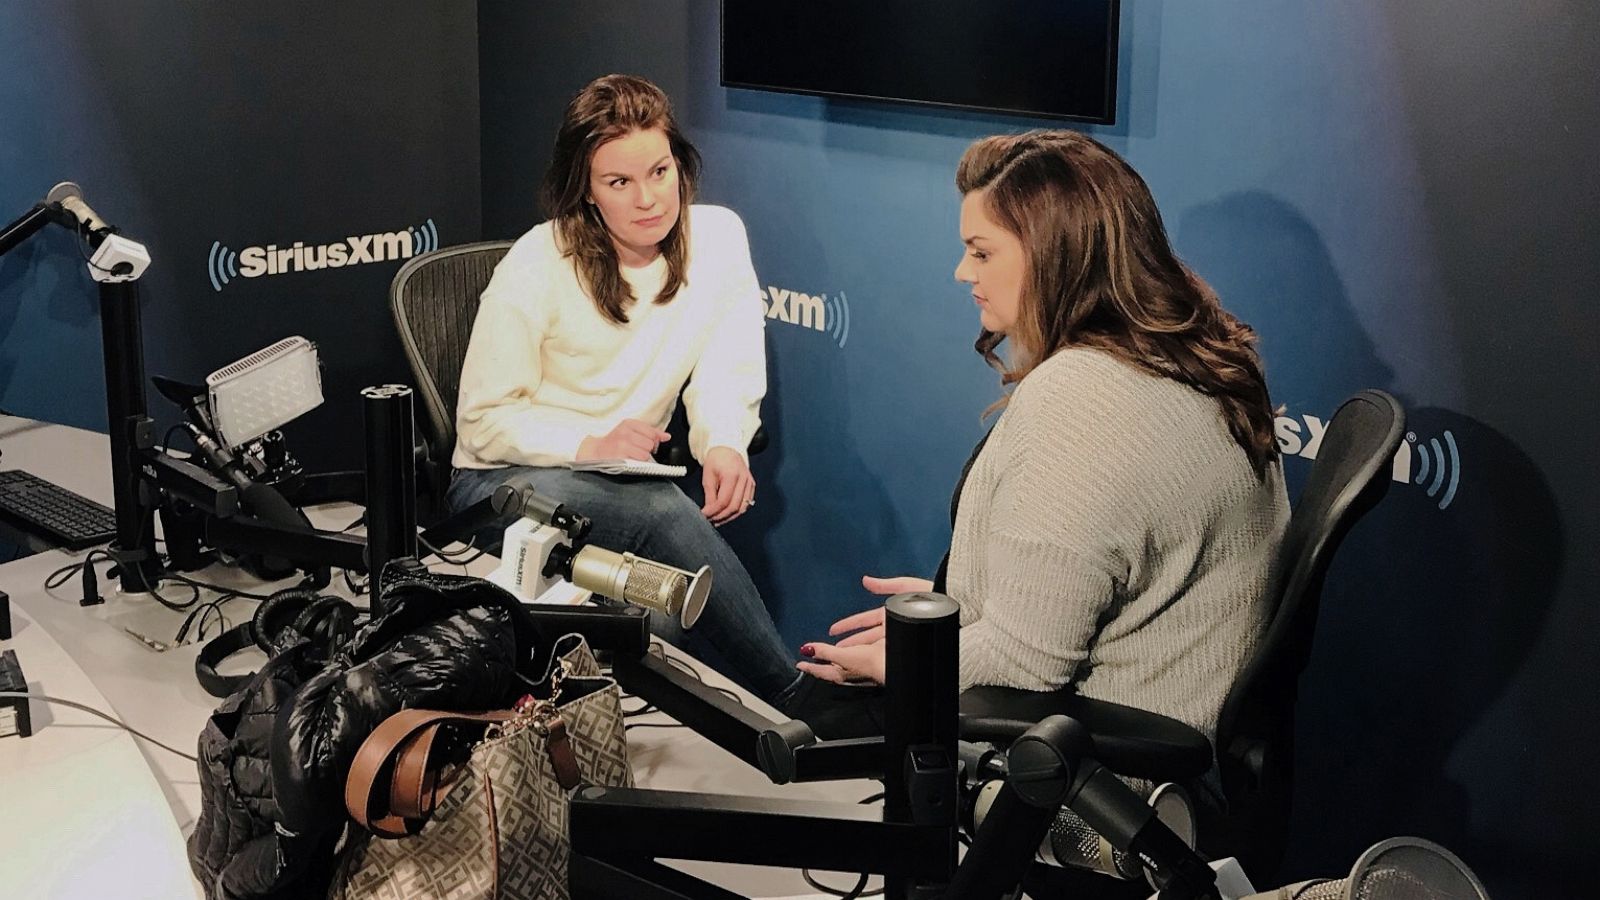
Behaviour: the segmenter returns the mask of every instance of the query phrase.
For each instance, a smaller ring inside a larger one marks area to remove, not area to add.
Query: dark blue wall
[[[1088,130],[1128,157],[1149,179],[1180,252],[1262,336],[1292,482],[1303,480],[1310,438],[1347,394],[1381,386],[1407,403],[1412,427],[1390,496],[1353,535],[1335,564],[1303,693],[1299,791],[1290,874],[1340,872],[1363,846],[1392,834],[1417,833],[1450,845],[1487,877],[1496,898],[1577,896],[1579,861],[1600,851],[1592,819],[1597,684],[1595,587],[1600,491],[1589,458],[1600,434],[1595,417],[1600,212],[1590,158],[1600,139],[1598,8],[1578,2],[1303,4],[1240,0],[1203,4],[1124,0],[1120,124]],[[744,214],[762,284],[819,298],[823,329],[769,318],[771,450],[756,460],[761,504],[727,532],[751,567],[789,641],[815,638],[832,618],[869,602],[854,581],[861,572],[929,572],[948,541],[947,494],[998,385],[969,349],[977,321],[951,273],[959,254],[954,164],[972,138],[1048,122],[721,89],[714,3],[480,4],[485,234],[511,237],[537,221],[533,195],[563,103],[588,79],[613,70],[645,75],[666,87],[707,160],[706,197]]]
[[[291,448],[317,468],[361,465],[360,416],[355,391],[368,384],[409,379],[388,314],[386,289],[399,260],[257,277],[213,281],[212,262],[255,246],[326,245],[376,233],[403,232],[433,222],[427,233],[451,244],[476,238],[480,225],[475,4],[471,3],[296,2],[254,6],[102,0],[28,2],[0,4],[0,220],[22,214],[59,180],[77,181],[99,213],[148,246],[154,262],[142,282],[148,372],[193,380],[286,336],[300,334],[320,345],[326,405],[289,426]],[[54,228],[0,259],[0,407],[31,417],[104,430],[106,418],[96,293],[68,233]],[[176,419],[157,398],[151,410],[159,419]]]

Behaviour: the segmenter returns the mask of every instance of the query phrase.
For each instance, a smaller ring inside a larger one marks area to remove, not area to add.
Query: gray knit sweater
[[[1151,710],[1187,723],[1213,738],[1223,698],[1263,631],[1276,551],[1290,514],[1279,463],[1273,462],[1261,481],[1231,436],[1215,400],[1171,379],[1154,376],[1099,351],[1073,348],[1057,352],[1020,382],[967,476],[955,521],[946,589],[961,606],[960,680],[962,688],[983,683],[1047,691],[1072,683],[1082,695]]]

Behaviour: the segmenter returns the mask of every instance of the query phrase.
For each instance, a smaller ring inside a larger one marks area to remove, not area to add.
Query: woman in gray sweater
[[[961,605],[960,684],[1050,690],[1070,685],[1086,696],[1148,709],[1184,721],[1212,738],[1223,699],[1264,629],[1274,582],[1273,561],[1290,513],[1272,431],[1273,413],[1251,329],[1220,307],[1216,294],[1175,257],[1148,187],[1128,164],[1095,140],[1076,132],[1052,131],[986,138],[969,147],[957,171],[964,253],[955,278],[970,285],[982,328],[975,347],[1013,389],[992,407],[1001,413],[958,486],[952,543],[938,583],[912,578],[864,580],[877,593],[940,589]],[[827,681],[884,680],[882,607],[836,622],[829,634],[854,633],[835,644],[806,644],[800,669]]]

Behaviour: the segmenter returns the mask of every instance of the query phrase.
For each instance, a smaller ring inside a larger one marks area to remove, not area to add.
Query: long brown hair
[[[1028,263],[1008,367],[995,353],[1004,336],[983,330],[974,346],[1009,385],[1019,381],[1053,353],[1070,346],[1097,348],[1148,372],[1179,381],[1217,400],[1232,436],[1243,449],[1259,478],[1276,454],[1271,406],[1252,328],[1223,309],[1214,291],[1178,260],[1171,247],[1158,210],[1145,181],[1120,157],[1088,136],[1072,131],[1036,131],[982,139],[965,151],[955,181],[963,196],[983,189],[987,214],[1022,241]]]
[[[681,132],[673,116],[669,99],[657,86],[642,78],[613,74],[596,79],[583,88],[567,106],[542,187],[542,202],[553,223],[563,256],[572,259],[579,278],[603,316],[619,325],[628,322],[627,309],[636,298],[622,275],[613,240],[597,209],[587,202],[592,159],[597,148],[608,142],[640,130],[663,129],[677,166],[680,205],[677,223],[659,246],[667,262],[667,277],[653,302],[668,304],[685,283],[688,264],[689,213],[700,171],[700,155]]]

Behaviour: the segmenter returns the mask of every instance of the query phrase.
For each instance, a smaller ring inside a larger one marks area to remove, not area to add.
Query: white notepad
[[[667,465],[650,461],[644,461],[628,459],[595,459],[597,460],[573,461],[566,463],[567,467],[575,471],[587,471],[610,475],[620,475],[640,477],[662,477],[673,478],[685,476],[688,468],[681,466]]]

